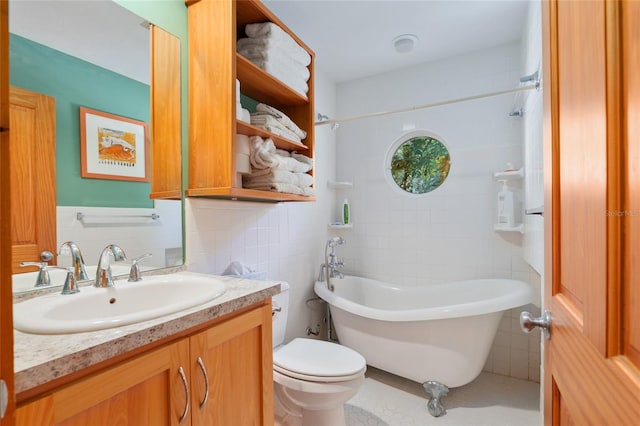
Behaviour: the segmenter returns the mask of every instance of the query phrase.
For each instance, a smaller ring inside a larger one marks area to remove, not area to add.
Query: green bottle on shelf
[[[350,207],[348,199],[345,199],[343,205],[343,223],[346,225],[350,224]]]

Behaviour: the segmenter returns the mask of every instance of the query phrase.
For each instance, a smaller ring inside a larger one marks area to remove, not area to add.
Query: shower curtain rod
[[[339,124],[344,122],[367,118],[376,117],[412,111],[462,102],[497,96],[505,94],[513,93],[536,89],[539,89],[540,85],[540,81],[538,80],[533,84],[482,94],[459,98],[427,104],[415,106],[389,111],[371,113],[346,117],[338,119],[329,119],[315,122],[314,124],[317,125]]]

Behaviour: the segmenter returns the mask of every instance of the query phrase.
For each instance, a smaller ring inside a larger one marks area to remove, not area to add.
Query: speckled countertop
[[[15,389],[17,394],[31,389],[68,374],[76,372],[114,357],[189,329],[211,320],[260,302],[280,292],[279,283],[274,281],[258,281],[219,276],[211,276],[226,283],[227,289],[223,295],[205,304],[158,318],[130,325],[99,331],[59,335],[41,335],[22,333],[14,329],[14,355]],[[187,272],[180,272],[184,274],[203,275]]]

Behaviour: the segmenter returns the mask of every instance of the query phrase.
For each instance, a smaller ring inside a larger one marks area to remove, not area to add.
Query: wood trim
[[[280,202],[285,201],[316,201],[316,196],[304,196],[292,194],[274,192],[232,187],[213,187],[211,188],[194,188],[186,190],[186,195],[192,197],[205,197],[216,198],[233,199],[251,201]]]
[[[620,2],[605,2],[605,27],[606,71],[607,79],[606,83],[607,141],[607,212],[624,212],[624,190],[627,172],[625,159],[627,152],[622,142],[622,59],[620,54],[621,48],[621,17]],[[623,226],[624,218],[617,215],[607,215],[607,261],[606,356],[610,357],[620,354],[622,350],[622,309],[623,273],[624,267]]]
[[[0,285],[0,342],[0,377],[7,385],[10,396],[5,418],[0,420],[1,426],[12,426],[14,422],[15,401],[14,394],[14,364],[13,343],[12,286],[6,284],[11,282],[11,261],[12,257],[11,240],[11,216],[9,158],[9,44],[8,17],[8,2],[3,0],[0,4],[0,141],[0,281],[6,285]]]
[[[559,171],[552,163],[559,153],[557,124],[559,119],[558,115],[557,60],[557,4],[549,0],[543,0],[541,4],[542,10],[543,85],[543,146],[545,219],[544,224],[544,308],[551,306],[553,296],[559,292],[560,274],[559,256],[553,256],[559,252],[559,201],[559,193],[552,183],[559,180]],[[558,424],[552,416],[554,412],[555,392],[553,377],[549,368],[545,368],[543,382],[543,421],[546,426]],[[550,352],[543,341],[543,366],[550,366]]]

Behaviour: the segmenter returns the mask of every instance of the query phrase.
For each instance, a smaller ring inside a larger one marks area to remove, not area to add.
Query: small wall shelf
[[[494,230],[498,232],[518,232],[522,234],[524,234],[524,224],[518,224],[511,226],[509,226],[501,224],[494,224]]]
[[[507,171],[495,172],[493,175],[495,180],[502,180],[507,179],[505,180],[515,179],[513,180],[522,179],[524,176],[524,170],[525,169],[521,168],[520,169],[511,171]]]
[[[334,224],[330,224],[327,226],[331,229],[352,229],[354,225],[350,224],[346,224],[336,223]]]
[[[349,189],[353,188],[353,184],[352,182],[344,181],[333,181],[329,180],[326,185],[331,189]]]

